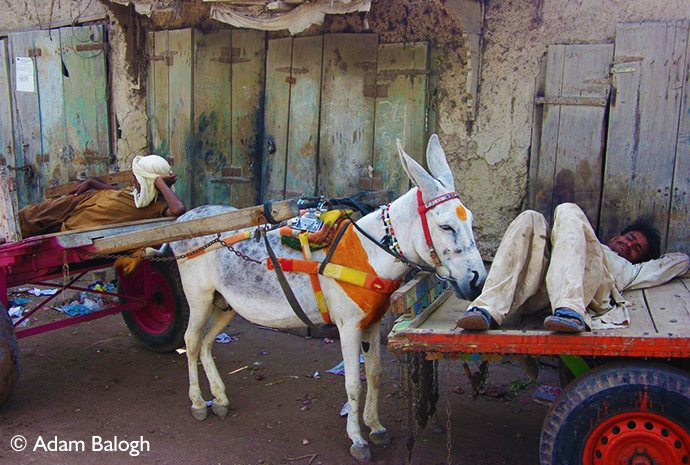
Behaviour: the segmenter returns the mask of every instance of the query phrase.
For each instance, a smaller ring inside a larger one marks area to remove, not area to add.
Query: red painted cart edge
[[[394,332],[389,336],[388,345],[389,350],[395,353],[414,352],[445,353],[527,354],[532,355],[555,355],[606,356],[685,358],[690,357],[690,338],[681,335],[671,336],[628,337],[619,335],[607,335],[599,333],[579,334],[561,334],[544,331],[515,331],[476,333],[471,334],[458,331],[425,333],[413,331]]]

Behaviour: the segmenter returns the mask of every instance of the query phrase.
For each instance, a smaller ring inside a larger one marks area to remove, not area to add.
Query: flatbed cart
[[[130,275],[124,275],[118,268],[119,287],[117,292],[103,292],[76,286],[76,282],[88,272],[113,267],[118,254],[140,248],[160,245],[167,242],[265,224],[267,215],[274,221],[282,221],[296,216],[299,210],[293,200],[273,202],[270,206],[270,216],[265,214],[263,205],[179,223],[169,218],[139,221],[28,238],[20,241],[0,245],[0,406],[8,399],[16,384],[19,370],[19,357],[16,340],[122,312],[124,321],[135,338],[150,350],[161,352],[172,351],[182,346],[189,316],[189,311],[174,257],[164,255],[141,261]],[[32,327],[20,328],[21,323],[45,306],[65,290],[87,292],[116,297],[119,304],[102,310]],[[8,314],[8,288],[28,284],[52,286],[60,291],[56,294],[48,297],[13,324]]]
[[[455,320],[470,304],[459,299],[433,276],[421,275],[399,289],[391,298],[392,310],[401,314],[388,337],[388,349],[407,361],[416,360],[416,378],[421,384],[438,374],[433,373],[435,360],[449,359],[482,362],[476,376],[486,368],[485,362],[509,359],[522,361],[524,367],[536,367],[535,358],[554,355],[559,364],[559,374],[563,390],[553,403],[545,418],[540,441],[540,464],[545,465],[583,464],[588,465],[632,464],[636,465],[689,464],[690,459],[690,279],[677,279],[658,287],[625,292],[623,297],[630,302],[631,325],[625,329],[601,330],[576,334],[554,333],[543,329],[543,316],[515,315],[504,322],[500,330],[466,331],[455,327]],[[413,404],[428,414],[439,395],[425,393],[422,399],[416,398]],[[418,387],[411,389],[418,397],[425,389]]]

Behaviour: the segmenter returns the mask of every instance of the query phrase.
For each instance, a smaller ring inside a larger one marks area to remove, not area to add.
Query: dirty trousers
[[[532,313],[551,304],[552,309],[567,307],[582,315],[587,326],[591,328],[591,318],[585,311],[608,273],[603,249],[585,215],[576,204],[562,204],[555,209],[553,229],[549,237],[548,225],[543,215],[534,211],[525,211],[512,222],[504,235],[485,283],[482,294],[469,306],[485,308],[499,325],[511,312]],[[548,244],[549,239],[551,244],[550,259]]]

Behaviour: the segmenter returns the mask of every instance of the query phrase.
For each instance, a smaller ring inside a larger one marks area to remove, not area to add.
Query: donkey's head
[[[472,227],[472,212],[464,206],[455,193],[454,179],[436,134],[430,138],[427,148],[427,162],[431,175],[404,151],[398,139],[397,144],[398,150],[403,167],[412,181],[419,189],[421,196],[417,193],[419,216],[421,223],[414,245],[417,255],[429,264],[435,266],[437,274],[450,280],[458,297],[473,300],[480,292],[486,277],[486,271],[475,242]]]

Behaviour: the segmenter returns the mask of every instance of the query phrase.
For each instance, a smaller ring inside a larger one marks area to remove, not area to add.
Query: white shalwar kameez
[[[524,211],[511,223],[502,240],[481,294],[469,307],[485,308],[499,325],[511,312],[532,313],[551,305],[552,310],[563,307],[572,309],[582,316],[588,328],[595,329],[614,328],[630,325],[627,303],[620,294],[625,290],[646,288],[662,284],[688,271],[690,258],[684,253],[671,253],[650,261],[634,264],[621,257],[599,242],[586,216],[577,205],[568,203],[557,206],[554,215],[554,224],[550,236],[551,248],[547,247],[549,236],[548,225],[543,215],[534,211]]]

